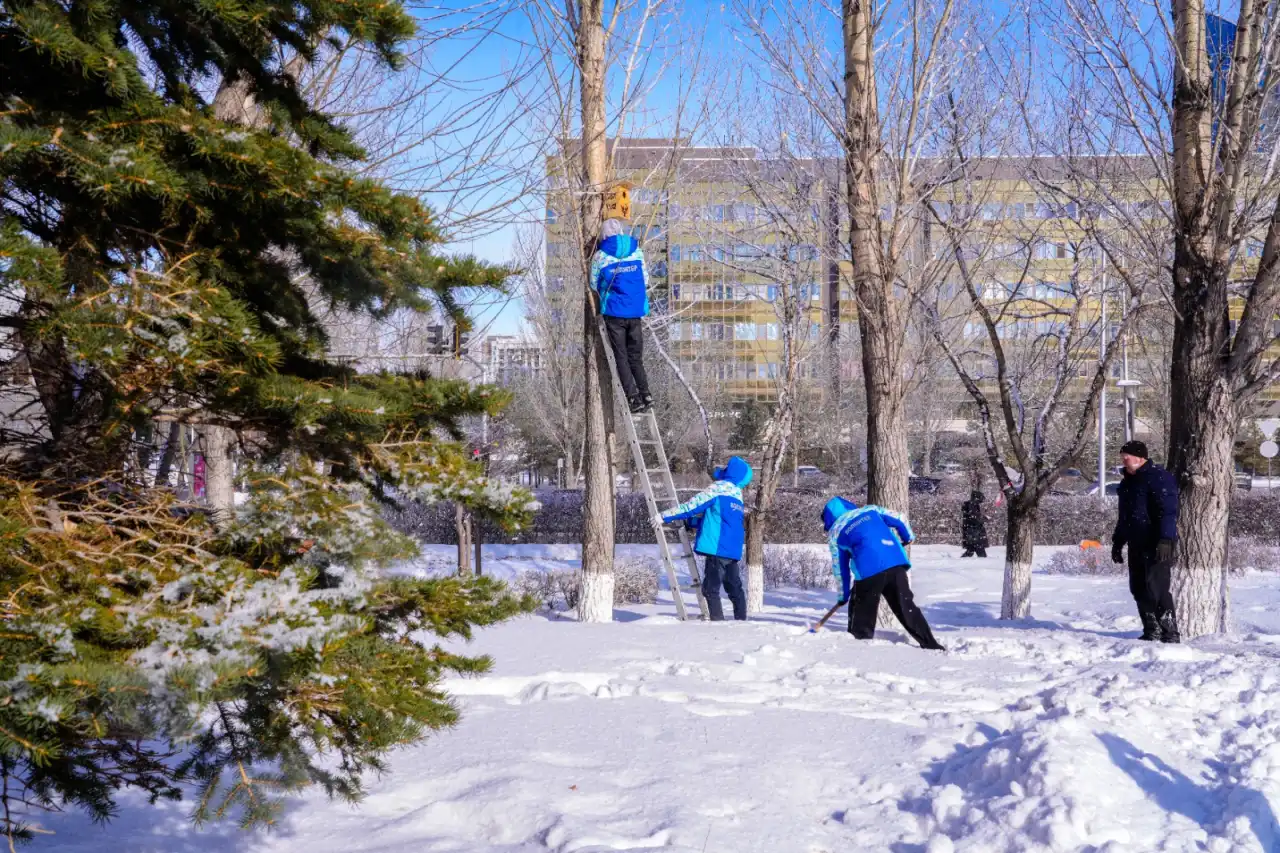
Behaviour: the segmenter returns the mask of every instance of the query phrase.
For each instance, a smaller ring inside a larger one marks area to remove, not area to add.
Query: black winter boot
[[[1165,643],[1180,643],[1180,635],[1177,626],[1175,612],[1171,609],[1161,613],[1158,620],[1160,632],[1160,640]]]
[[[1157,618],[1155,613],[1148,611],[1140,611],[1140,617],[1143,627],[1143,632],[1139,639],[1143,641],[1158,641],[1162,639],[1162,627]]]

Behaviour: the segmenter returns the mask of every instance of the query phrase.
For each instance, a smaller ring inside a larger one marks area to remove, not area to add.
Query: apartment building
[[[847,220],[842,219],[843,173],[840,161],[793,158],[764,159],[751,149],[698,147],[678,139],[625,139],[609,144],[616,178],[632,181],[634,234],[643,242],[650,274],[654,310],[671,352],[694,378],[739,400],[774,397],[787,328],[801,339],[802,373],[819,393],[835,372],[847,382],[859,372]],[[903,300],[919,294],[956,322],[947,328],[972,375],[986,385],[994,380],[986,328],[974,314],[967,290],[972,285],[987,305],[998,306],[997,335],[1026,371],[1031,358],[1047,358],[1044,343],[1074,322],[1081,342],[1072,353],[1072,368],[1081,391],[1093,375],[1103,343],[1126,348],[1113,366],[1113,378],[1161,370],[1153,340],[1117,337],[1127,302],[1124,283],[1109,268],[1121,260],[1128,275],[1146,275],[1154,285],[1166,273],[1160,258],[1143,256],[1162,240],[1134,240],[1131,256],[1115,257],[1127,238],[1108,241],[1110,253],[1099,250],[1098,235],[1162,234],[1168,202],[1158,197],[1158,183],[1144,178],[1139,160],[1097,159],[1088,164],[1097,186],[1097,200],[1080,200],[1080,167],[1051,159],[1006,158],[972,164],[967,181],[948,184],[944,165],[924,164],[944,186],[905,239]],[[549,288],[566,301],[581,299],[583,272],[575,217],[566,215],[578,198],[558,157],[547,158],[546,262]],[[1261,254],[1261,244],[1249,243],[1240,260],[1242,275]],[[957,381],[937,388],[963,406],[967,397]],[[1051,191],[1075,180],[1076,193]],[[569,139],[561,147],[571,158],[577,143]],[[1266,399],[1280,401],[1280,388],[1272,388]],[[1116,175],[1105,187],[1097,175]],[[956,262],[957,248],[964,261],[964,275]],[[1153,391],[1139,388],[1139,402]]]
[[[484,383],[507,387],[536,375],[543,369],[544,348],[536,341],[520,336],[490,335],[483,339],[480,349],[480,361]]]

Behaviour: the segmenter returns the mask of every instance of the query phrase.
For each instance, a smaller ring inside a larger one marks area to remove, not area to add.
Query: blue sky
[[[518,5],[494,0],[490,6],[476,6],[466,0],[447,0],[444,4],[425,7],[419,12],[424,28],[436,31],[459,24],[478,13],[485,17],[485,33],[468,33],[438,44],[432,54],[435,69],[448,69],[451,77],[463,82],[446,96],[461,107],[485,88],[495,86],[494,72],[519,67],[533,49],[527,12]],[[530,191],[520,201],[492,213],[495,225],[485,233],[470,235],[449,245],[449,250],[500,263],[518,263],[516,242],[521,230],[538,229],[545,211],[542,194]],[[696,0],[672,5],[675,17],[663,17],[665,31],[658,39],[686,38],[688,32],[706,30],[708,41],[726,49],[727,28],[722,25],[725,6]],[[680,72],[678,65],[653,82],[641,110],[630,119],[627,134],[668,135],[671,125],[666,114],[679,99],[677,78]],[[523,178],[540,177],[543,166],[536,145],[545,143],[550,135],[531,112],[513,108],[517,102],[513,98],[506,105],[515,117],[511,125],[526,146],[511,156],[524,164]],[[496,334],[515,334],[522,325],[523,305],[518,297],[489,302],[473,312],[477,328]],[[521,88],[525,99],[535,99],[534,91],[546,78],[545,70],[529,77]],[[442,193],[424,195],[424,201],[439,211],[447,202]],[[651,54],[670,59],[678,54],[659,45]],[[491,198],[506,199],[510,194],[509,185],[492,193]],[[610,76],[610,85],[616,90],[620,83],[619,72]],[[572,104],[576,115],[576,96]]]

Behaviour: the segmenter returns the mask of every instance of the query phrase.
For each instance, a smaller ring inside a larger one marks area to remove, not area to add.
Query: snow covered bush
[[[1109,547],[1082,549],[1077,547],[1060,550],[1052,554],[1044,568],[1045,573],[1063,575],[1110,575],[1126,573],[1127,569],[1124,564],[1117,564],[1112,561]]]
[[[512,584],[513,589],[523,596],[529,596],[541,603],[542,607],[549,610],[566,609],[575,609],[578,604],[580,585],[580,574],[576,571],[526,571],[517,576]],[[658,590],[658,573],[650,562],[637,559],[620,559],[615,562],[614,606],[629,604],[652,604],[656,602]]]
[[[766,546],[764,560],[764,579],[766,588],[792,587],[804,589],[831,589],[834,581],[829,551],[825,547],[809,546]]]
[[[1260,571],[1269,572],[1280,571],[1280,546],[1262,541],[1255,537],[1240,537],[1230,540],[1228,547],[1228,559],[1229,571],[1234,575],[1241,575],[1248,571]]]

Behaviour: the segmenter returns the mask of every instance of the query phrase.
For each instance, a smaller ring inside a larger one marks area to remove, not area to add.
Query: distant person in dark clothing
[[[1149,460],[1146,445],[1139,441],[1129,441],[1121,447],[1121,459],[1125,473],[1118,488],[1119,514],[1113,538],[1112,557],[1115,563],[1124,563],[1123,549],[1127,544],[1130,590],[1136,602],[1143,627],[1142,640],[1178,643],[1180,639],[1170,586],[1177,536],[1176,526],[1179,504],[1178,486],[1172,474]]]
[[[989,540],[985,525],[985,519],[983,507],[984,497],[980,491],[974,490],[971,494],[969,500],[962,504],[962,545],[964,549],[961,558],[967,558],[976,555],[982,558],[987,558],[986,550],[989,545]]]

